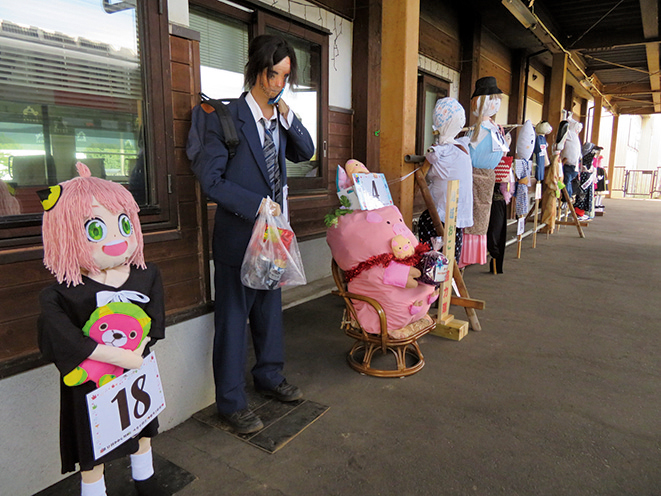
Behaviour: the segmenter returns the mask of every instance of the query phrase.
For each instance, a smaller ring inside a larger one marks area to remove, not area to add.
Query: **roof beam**
[[[648,94],[653,93],[649,81],[640,82],[634,82],[611,84],[607,84],[603,86],[603,92],[605,95],[616,96],[632,96],[642,94]]]
[[[644,39],[639,36],[635,36],[634,38],[629,38],[620,43],[614,41],[614,37],[610,37],[605,44],[592,47],[578,47],[580,48],[573,47],[572,49],[584,54],[596,53],[604,51],[609,51],[618,48],[634,47],[635,46],[644,45],[648,43],[661,43],[661,37],[655,37],[648,39]]]
[[[661,41],[658,37],[641,37],[639,29],[624,31],[600,31],[587,36],[579,42],[571,46],[571,50],[590,51],[607,50],[618,47],[637,45],[644,44],[651,41]]]

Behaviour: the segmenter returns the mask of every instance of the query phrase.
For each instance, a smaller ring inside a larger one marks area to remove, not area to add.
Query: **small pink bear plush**
[[[415,254],[415,249],[409,239],[398,233],[391,241],[391,245],[393,254],[396,259],[404,259]],[[421,271],[413,266],[408,271],[406,285],[407,288],[414,288],[418,286],[418,282],[416,279],[421,276]]]

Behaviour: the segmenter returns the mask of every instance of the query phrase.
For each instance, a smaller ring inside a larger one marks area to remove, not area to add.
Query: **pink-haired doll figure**
[[[91,176],[87,166],[79,162],[76,166],[80,176],[39,192],[44,210],[42,233],[44,249],[44,263],[57,279],[57,283],[43,290],[40,296],[41,312],[39,319],[39,347],[44,357],[55,364],[63,379],[80,369],[80,365],[87,359],[114,365],[126,369],[138,368],[156,340],[164,338],[164,296],[160,273],[156,265],[144,263],[142,234],[138,215],[139,207],[129,192],[119,184]],[[82,378],[77,385],[68,386],[61,380],[60,433],[60,449],[63,474],[75,470],[78,462],[81,472],[81,496],[105,495],[104,463],[130,454],[132,475],[139,495],[155,495],[168,494],[160,488],[154,475],[151,446],[151,440],[158,432],[158,419],[153,419],[138,436],[131,438],[98,459],[94,459],[86,395],[97,387],[94,381]],[[135,351],[99,343],[83,333],[83,328],[97,308],[117,303],[136,305],[136,312],[145,313],[151,320],[149,334]]]

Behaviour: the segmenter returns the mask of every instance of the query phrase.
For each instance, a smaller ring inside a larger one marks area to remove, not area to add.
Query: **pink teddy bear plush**
[[[132,350],[136,350],[148,336],[151,325],[151,319],[138,305],[122,302],[111,302],[95,310],[82,330],[84,335],[88,336],[99,344]],[[67,386],[75,386],[91,380],[98,386],[102,386],[124,373],[124,369],[118,366],[88,358],[62,379]]]
[[[414,278],[420,276],[420,271],[408,263],[422,248],[413,234],[403,221],[400,211],[393,205],[374,210],[361,210],[339,217],[337,225],[328,229],[327,240],[334,259],[348,278],[348,291],[374,298],[382,305],[386,314],[388,332],[395,337],[399,337],[399,330],[409,324],[425,317],[430,305],[437,297],[434,286],[426,284],[417,284]],[[359,322],[366,332],[376,334],[380,333],[380,323],[378,315],[371,305],[361,301],[354,301]]]

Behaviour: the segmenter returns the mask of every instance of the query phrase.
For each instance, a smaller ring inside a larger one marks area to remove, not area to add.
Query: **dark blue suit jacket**
[[[228,151],[222,138],[222,129],[215,113],[205,114],[206,131],[199,157],[193,164],[193,170],[207,196],[217,203],[213,241],[214,259],[218,262],[237,267],[241,265],[261,201],[266,196],[273,196],[256,123],[244,95],[229,103],[228,108],[234,121],[240,142],[233,158],[229,159]],[[286,158],[294,162],[309,160],[314,155],[314,145],[308,132],[295,115],[288,131],[279,125],[279,162],[283,187],[286,183]]]

